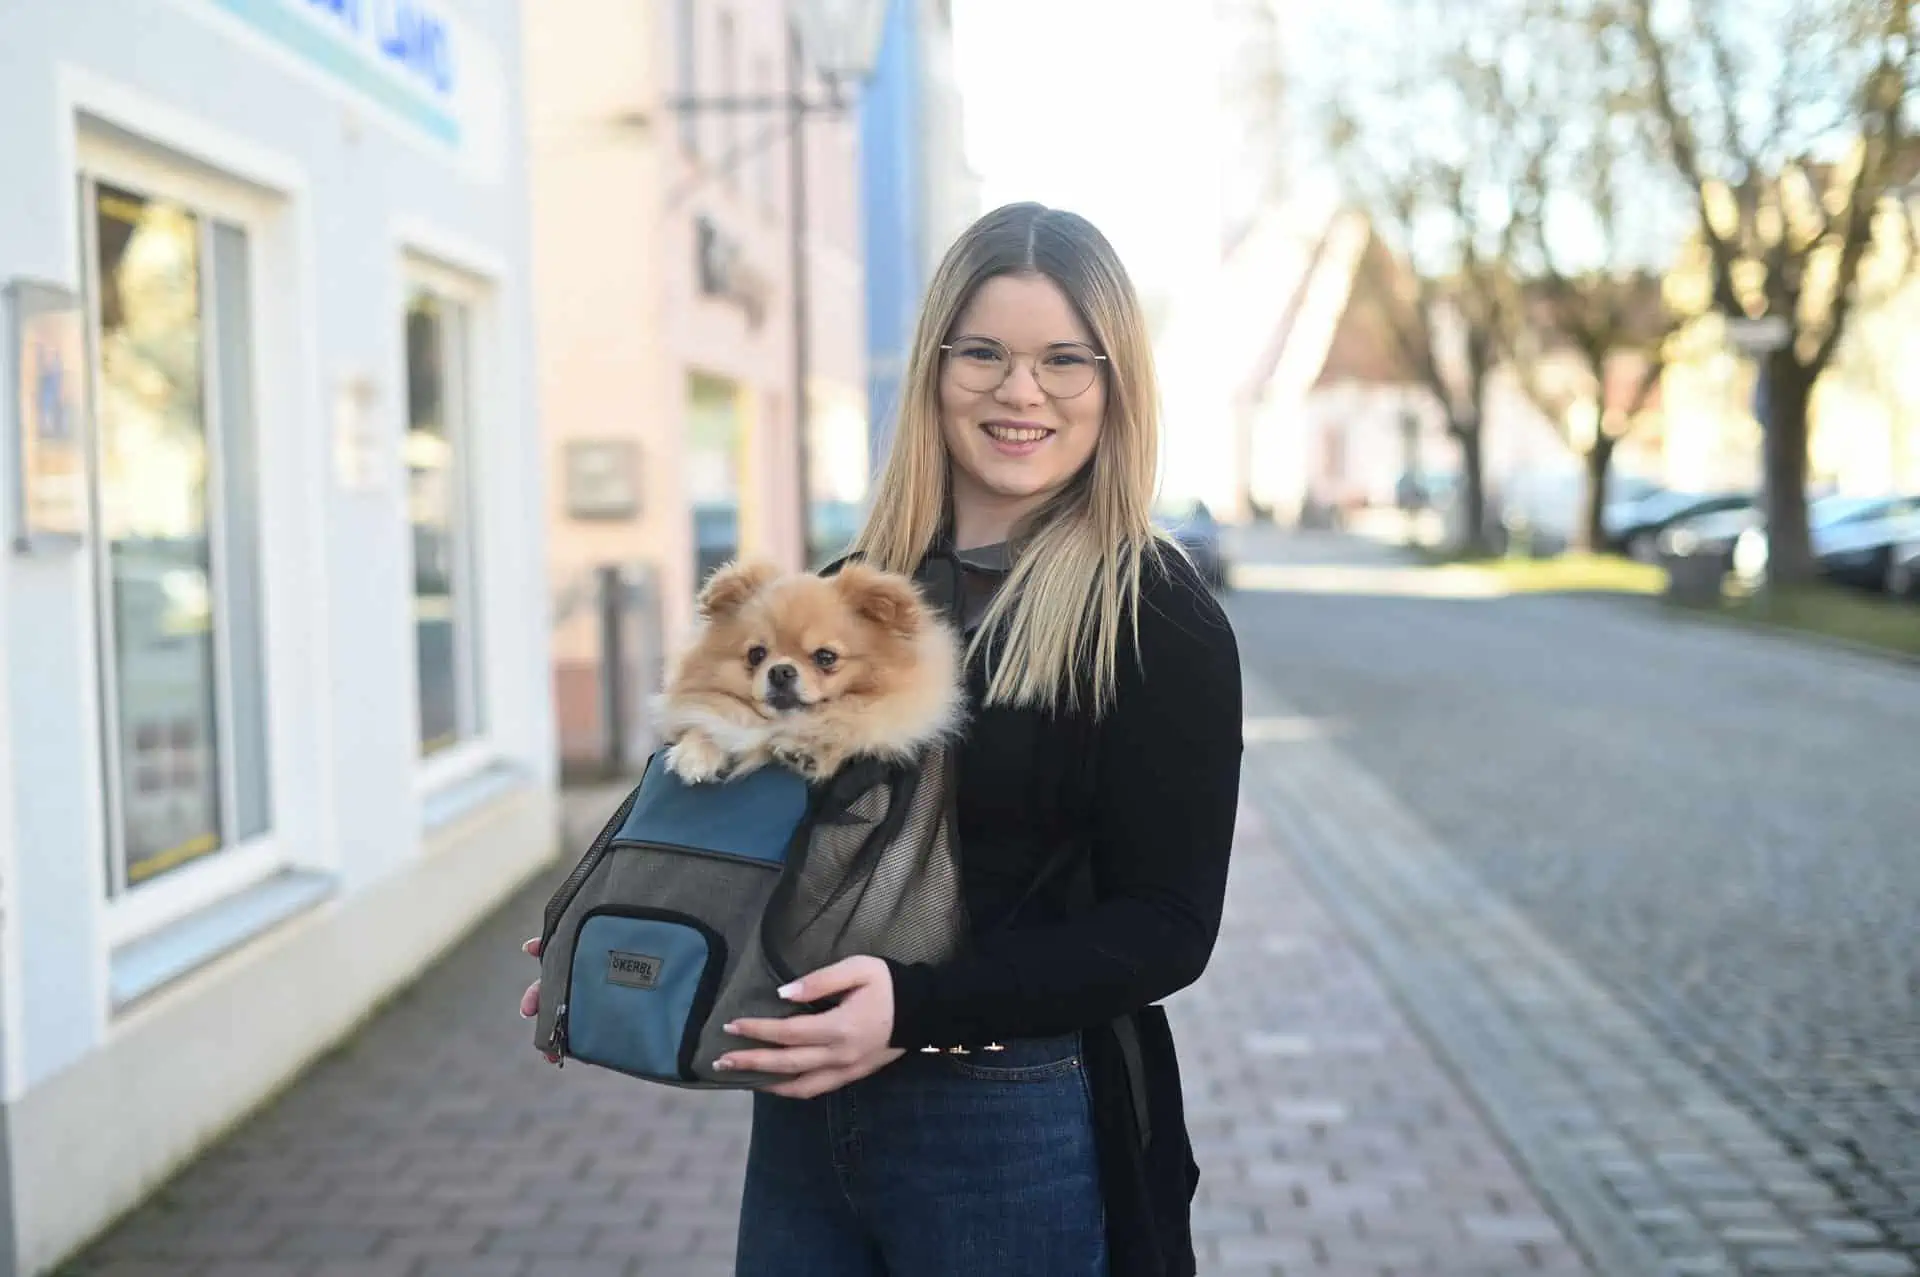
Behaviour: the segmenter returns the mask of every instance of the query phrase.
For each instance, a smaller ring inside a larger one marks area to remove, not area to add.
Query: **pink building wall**
[[[602,563],[644,564],[656,585],[664,643],[673,647],[687,630],[698,580],[693,507],[727,470],[737,498],[739,551],[800,566],[788,146],[785,113],[704,114],[685,121],[666,107],[669,97],[770,96],[788,91],[784,6],[779,0],[524,0],[540,405],[548,448],[549,561],[555,617],[555,680],[564,750],[589,745],[600,671],[591,574]],[[864,323],[855,121],[850,114],[805,120],[811,397],[816,406],[835,405],[844,430],[846,402],[864,403]],[[570,458],[583,446],[632,460],[595,473],[591,488],[608,514],[579,518],[570,502]],[[703,288],[699,253],[702,218],[717,230],[726,261],[719,294]],[[733,446],[720,446],[716,402],[732,403]],[[683,83],[687,19],[692,20],[692,83]],[[635,508],[618,511],[620,490],[631,480]],[[808,75],[801,91],[818,100],[825,87]]]

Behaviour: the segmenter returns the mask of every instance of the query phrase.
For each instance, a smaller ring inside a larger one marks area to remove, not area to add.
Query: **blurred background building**
[[[734,555],[760,555],[798,567],[845,542],[866,491],[868,438],[859,124],[851,95],[839,110],[790,113],[791,102],[821,106],[832,99],[780,0],[683,0],[639,5],[608,0],[528,0],[524,6],[542,422],[546,433],[555,691],[563,757],[579,770],[633,763],[647,748],[645,700],[657,683],[660,655],[692,621],[692,598],[705,575]],[[796,253],[804,253],[805,298],[796,297]],[[795,409],[804,380],[805,438]]]
[[[871,422],[872,468],[877,474],[891,436],[904,364],[927,281],[949,244],[981,213],[979,183],[965,156],[962,108],[954,61],[952,0],[888,0],[885,31],[874,76],[861,103],[862,194],[867,270],[868,417]]]
[[[27,548],[0,556],[0,1144],[0,1271],[42,1272],[331,1044],[552,854],[554,755],[542,596],[544,522],[534,396],[518,31],[512,0],[407,0],[407,4],[63,2],[6,6],[0,45],[1,280],[9,298],[0,400],[26,439],[6,518]]]

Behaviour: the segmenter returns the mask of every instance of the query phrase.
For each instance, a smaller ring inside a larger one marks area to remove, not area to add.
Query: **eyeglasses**
[[[1051,343],[1033,361],[1034,378],[1044,394],[1055,400],[1075,398],[1092,386],[1098,367],[1109,359],[1083,343],[1070,341]],[[981,336],[962,336],[940,347],[947,355],[956,383],[974,393],[987,393],[997,390],[1012,374],[1014,354],[997,339]]]

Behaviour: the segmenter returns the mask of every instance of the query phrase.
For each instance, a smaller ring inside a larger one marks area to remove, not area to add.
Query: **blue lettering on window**
[[[326,14],[357,34],[363,27],[363,0],[306,0],[309,8]]]
[[[432,86],[436,92],[444,95],[453,91],[454,75],[451,42],[445,21],[414,0],[379,0],[380,17],[375,35],[381,53],[414,77]]]

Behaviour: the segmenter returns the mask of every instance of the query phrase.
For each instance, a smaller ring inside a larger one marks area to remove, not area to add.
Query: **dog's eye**
[[[831,650],[823,648],[816,651],[813,655],[813,659],[817,667],[824,671],[831,670],[838,662],[838,654]]]
[[[755,668],[765,660],[768,654],[765,646],[757,644],[749,648],[746,659],[750,668]]]

